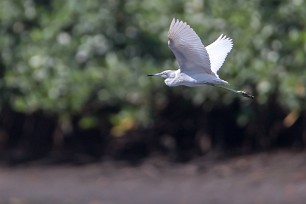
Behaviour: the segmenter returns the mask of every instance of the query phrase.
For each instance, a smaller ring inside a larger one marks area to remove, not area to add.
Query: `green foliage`
[[[123,1],[97,0],[85,1],[69,0],[65,1],[31,0],[20,1],[16,0],[5,0],[0,2],[1,12],[0,46],[1,52],[1,104],[8,103],[17,111],[30,112],[41,110],[59,115],[69,115],[81,113],[85,108],[93,104],[114,105],[120,108],[114,123],[121,124],[120,115],[124,121],[127,115],[141,125],[149,124],[152,119],[151,110],[167,101],[167,92],[172,91],[192,100],[196,104],[205,103],[206,108],[214,104],[229,105],[236,96],[211,88],[191,88],[181,87],[169,90],[160,79],[147,79],[146,74],[160,71],[164,69],[177,69],[174,57],[167,46],[167,31],[172,18],[176,17],[186,21],[192,26],[202,39],[204,44],[212,43],[222,32],[234,39],[234,47],[219,74],[234,87],[255,93],[258,104],[264,105],[273,94],[284,109],[301,111],[305,109],[306,62],[304,58],[306,49],[306,34],[305,30],[306,14],[306,6],[303,0],[283,1],[266,1],[262,0],[248,1],[239,0],[234,2],[218,0],[166,1],[135,0]],[[249,111],[242,111],[237,121],[243,125],[251,117]],[[90,116],[81,121],[82,126],[90,126],[97,123]],[[243,99],[243,103],[249,104]]]

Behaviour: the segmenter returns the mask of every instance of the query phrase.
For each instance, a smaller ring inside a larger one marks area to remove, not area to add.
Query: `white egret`
[[[174,54],[178,62],[179,66],[179,70],[167,70],[160,73],[147,75],[150,76],[159,76],[165,79],[165,84],[170,87],[183,85],[191,87],[209,85],[219,87],[248,98],[253,98],[255,97],[243,91],[238,91],[227,87],[221,86],[229,83],[219,78],[217,73],[224,62],[227,55],[231,50],[233,45],[232,39],[222,34],[219,38],[205,48],[199,37],[191,27],[187,23],[174,18],[171,23],[168,33],[168,45]]]

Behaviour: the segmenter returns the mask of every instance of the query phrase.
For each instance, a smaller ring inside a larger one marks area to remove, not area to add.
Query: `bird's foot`
[[[242,91],[238,91],[236,92],[245,97],[247,97],[253,99],[254,99],[254,96],[246,92]]]

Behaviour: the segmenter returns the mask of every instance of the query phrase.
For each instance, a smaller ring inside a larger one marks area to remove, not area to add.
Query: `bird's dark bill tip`
[[[147,74],[147,76],[156,76],[153,74]]]

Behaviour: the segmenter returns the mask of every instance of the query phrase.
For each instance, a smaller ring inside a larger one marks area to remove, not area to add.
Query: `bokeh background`
[[[79,164],[85,165],[100,164],[97,168],[103,169],[108,162],[122,162],[137,169],[152,160],[162,166],[178,165],[183,169],[192,163],[195,168],[209,160],[209,164],[223,160],[240,158],[245,162],[251,153],[257,160],[270,156],[279,155],[274,161],[281,161],[294,151],[302,163],[306,137],[305,87],[306,83],[306,63],[305,59],[306,45],[306,3],[302,0],[256,0],[252,1],[194,0],[187,1],[137,0],[122,1],[118,0],[65,1],[53,0],[1,0],[0,5],[0,50],[0,162],[3,168],[21,169],[30,164],[40,165]],[[235,88],[253,93],[255,100],[245,99],[225,91],[209,87],[190,88],[186,87],[168,88],[160,78],[149,78],[145,75],[168,69],[178,69],[174,56],[167,45],[167,33],[171,21],[174,17],[188,22],[199,35],[205,45],[210,44],[222,33],[232,38],[235,45],[218,74]],[[298,180],[306,180],[306,175],[302,173]],[[201,170],[194,177],[205,176]],[[289,196],[295,191],[289,186]],[[290,167],[285,161],[283,166]]]

